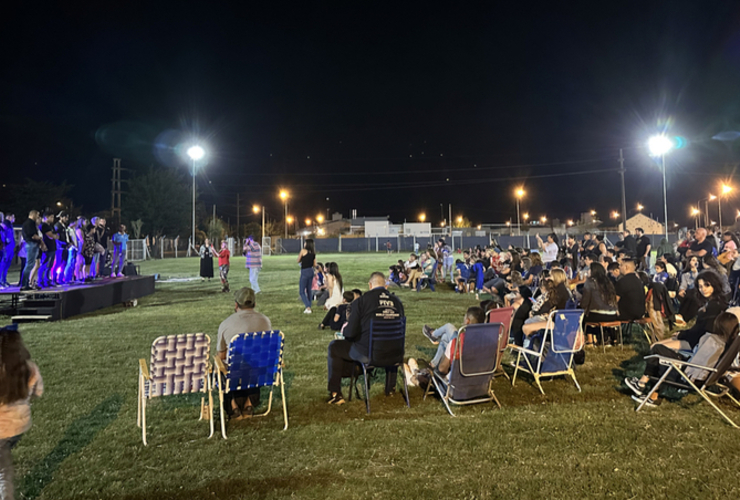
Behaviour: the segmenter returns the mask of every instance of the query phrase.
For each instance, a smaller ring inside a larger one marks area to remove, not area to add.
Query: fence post
[[[175,258],[178,258],[178,250],[177,239],[175,239],[174,242]]]
[[[160,258],[163,259],[164,259],[164,238],[160,238]]]
[[[376,254],[379,250],[379,238],[376,234]]]
[[[338,241],[338,252],[341,253],[342,251],[342,236],[343,235],[339,234]]]

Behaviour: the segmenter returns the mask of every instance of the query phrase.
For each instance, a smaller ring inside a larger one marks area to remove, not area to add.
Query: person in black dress
[[[199,254],[200,256],[200,276],[203,282],[207,277],[209,281],[214,277],[213,264],[213,253],[211,249],[211,245],[210,241],[207,237],[204,243],[205,244],[201,245]]]

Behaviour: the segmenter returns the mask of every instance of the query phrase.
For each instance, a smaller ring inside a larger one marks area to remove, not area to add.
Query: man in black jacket
[[[370,276],[369,285],[370,291],[366,293],[351,303],[348,322],[344,330],[344,339],[334,340],[329,344],[328,353],[328,378],[329,404],[341,405],[345,403],[341,390],[341,377],[349,377],[357,361],[370,362],[369,342],[371,321],[376,318],[392,319],[404,316],[404,310],[401,301],[386,289],[386,280],[384,274],[376,271]],[[388,372],[386,376],[386,395],[391,394],[395,388],[396,372]],[[395,356],[399,353],[382,353],[390,358]]]

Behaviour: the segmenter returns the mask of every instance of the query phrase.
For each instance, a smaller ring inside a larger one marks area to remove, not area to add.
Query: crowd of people
[[[12,286],[8,280],[8,271],[15,258],[19,258],[21,263],[18,283],[22,292],[56,287],[67,284],[82,283],[103,278],[106,271],[111,278],[123,277],[129,236],[123,223],[114,231],[108,228],[103,217],[87,218],[79,215],[73,223],[66,211],[54,212],[49,210],[42,212],[31,210],[21,226],[20,239],[16,238],[14,226],[16,215],[0,213],[0,244],[2,248],[2,259],[0,263],[0,289]]]

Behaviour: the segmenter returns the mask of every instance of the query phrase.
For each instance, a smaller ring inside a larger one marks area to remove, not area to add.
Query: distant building
[[[645,234],[652,234],[659,235],[665,233],[664,225],[641,213],[639,213],[626,220],[626,228],[633,234],[636,228],[642,228]],[[620,223],[618,228],[621,232],[624,228],[624,224]]]

